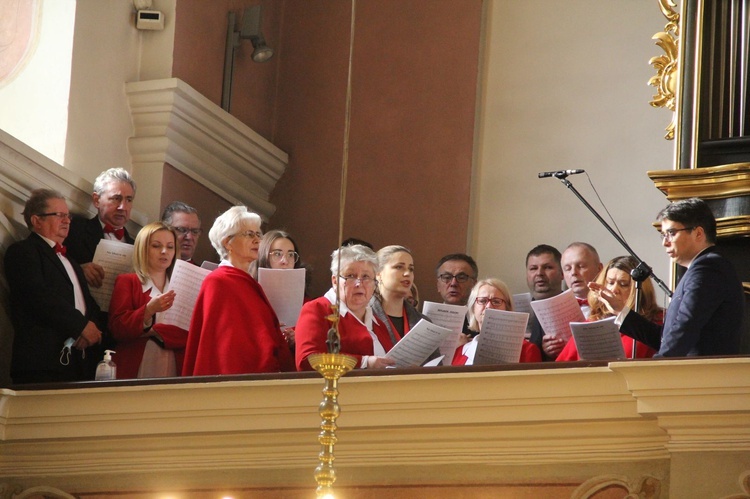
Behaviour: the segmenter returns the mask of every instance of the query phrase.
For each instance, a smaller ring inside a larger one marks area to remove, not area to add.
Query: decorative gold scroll
[[[652,38],[666,54],[653,57],[648,62],[656,69],[657,74],[649,79],[648,85],[656,87],[658,93],[653,96],[650,105],[654,107],[664,107],[672,111],[672,120],[666,128],[665,140],[673,140],[675,136],[676,117],[676,94],[678,82],[678,42],[680,34],[680,16],[674,9],[677,5],[671,0],[658,0],[659,6],[662,13],[668,21],[663,32],[656,33]]]

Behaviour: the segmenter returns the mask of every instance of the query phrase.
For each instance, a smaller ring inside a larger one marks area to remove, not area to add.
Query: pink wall
[[[364,238],[378,247],[400,243],[413,249],[417,270],[417,280],[423,299],[437,300],[433,270],[436,261],[446,253],[466,250],[482,2],[478,0],[358,0],[353,68],[353,91],[349,167],[344,235]],[[284,0],[263,2],[263,27],[269,45],[276,51],[273,60],[261,65],[247,60],[252,46],[245,40],[236,61],[232,113],[290,155],[289,167],[270,198],[277,208],[267,228],[286,228],[296,237],[305,261],[313,265],[313,292],[323,293],[329,284],[329,255],[338,243],[338,220],[351,4],[347,1]],[[216,102],[220,102],[226,15],[230,8],[240,13],[243,7],[259,2],[182,0],[177,5],[174,74]]]

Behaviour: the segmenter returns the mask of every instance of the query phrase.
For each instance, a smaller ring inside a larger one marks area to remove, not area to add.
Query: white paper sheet
[[[393,359],[396,363],[396,367],[410,367],[419,366],[431,355],[449,334],[453,333],[450,329],[439,326],[421,318],[420,321],[386,354],[386,358]]]
[[[287,327],[294,327],[299,317],[304,299],[305,280],[306,270],[302,268],[296,269],[278,269],[258,268],[258,282],[262,287],[277,316],[280,323]]]
[[[448,361],[452,360],[455,350],[459,344],[459,338],[462,333],[464,321],[467,313],[468,307],[464,306],[445,304],[440,304],[433,302],[425,301],[423,305],[423,314],[429,318],[433,324],[450,329],[452,333],[447,336],[439,348],[441,353]]]
[[[210,271],[214,270],[218,268],[219,264],[209,261],[205,260],[200,266],[201,268],[206,269]]]
[[[530,339],[531,335],[531,331],[530,327],[531,323],[531,315],[533,315],[533,310],[531,307],[531,293],[527,292],[525,293],[515,294],[513,295],[514,311],[518,312],[527,313],[530,315],[526,328],[525,339]]]
[[[92,295],[103,312],[108,312],[109,307],[116,277],[121,274],[133,272],[133,245],[113,240],[105,239],[101,239],[97,246],[92,262],[101,266],[104,270],[105,274],[101,288],[89,287]]]
[[[570,325],[579,355],[579,358],[583,360],[605,360],[624,359],[626,358],[618,327],[614,322],[617,317],[610,317],[599,321],[587,322],[572,322]]]
[[[169,324],[177,326],[183,329],[188,330],[202,282],[211,271],[194,265],[185,261],[177,259],[170,280],[169,290],[175,290],[175,298],[171,308],[165,311],[161,320],[165,324]]]
[[[473,365],[480,365],[507,363],[518,363],[520,358],[524,336],[529,317],[529,313],[490,309],[486,309],[475,355]]]
[[[584,322],[585,318],[572,290],[569,289],[558,295],[547,299],[531,301],[531,306],[546,335],[554,337],[561,337],[567,340],[571,337],[570,322]]]

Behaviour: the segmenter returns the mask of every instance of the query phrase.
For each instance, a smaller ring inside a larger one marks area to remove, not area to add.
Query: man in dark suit
[[[60,193],[46,189],[36,189],[26,203],[23,215],[31,234],[24,240],[15,243],[7,249],[4,261],[6,278],[10,289],[11,314],[15,333],[12,356],[11,377],[15,383],[92,380],[96,364],[101,358],[96,347],[102,338],[99,308],[90,294],[81,267],[66,255],[66,249],[62,244],[69,232],[70,214],[64,198]],[[70,341],[70,347],[64,348],[66,341]]]
[[[619,314],[616,321],[620,326],[621,332],[659,350],[655,357],[703,356],[740,354],[740,349],[744,304],[744,296],[741,282],[731,263],[720,255],[715,248],[716,234],[716,221],[708,205],[697,197],[672,203],[662,210],[657,217],[661,224],[661,236],[667,253],[675,263],[687,268],[676,289],[666,313],[663,327],[656,325],[619,303],[611,293],[595,285],[590,286]]]
[[[97,288],[101,287],[104,277],[104,269],[99,265],[92,263],[96,248],[101,239],[107,239],[118,240],[132,245],[134,240],[128,233],[124,226],[129,222],[136,189],[135,183],[127,171],[121,168],[112,168],[103,172],[95,179],[92,196],[92,202],[98,213],[95,217],[88,219],[81,217],[74,217],[70,225],[70,232],[65,242],[68,251],[68,255],[81,265],[89,285]]]

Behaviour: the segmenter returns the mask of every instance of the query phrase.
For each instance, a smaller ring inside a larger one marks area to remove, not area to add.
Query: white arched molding
[[[661,489],[661,482],[657,478],[649,476],[631,480],[624,476],[614,475],[602,475],[590,479],[580,485],[571,495],[571,499],[595,499],[598,494],[606,489],[613,487],[619,488],[626,492],[625,499],[655,499],[660,497]]]
[[[40,498],[59,499],[76,499],[74,496],[54,487],[44,486],[36,486],[25,489],[18,485],[4,484],[0,484],[0,499],[36,499]]]
[[[158,217],[163,165],[167,163],[232,204],[245,204],[267,220],[276,209],[269,201],[270,194],[288,164],[287,154],[181,80],[171,78],[166,79],[126,83],[126,89],[132,116],[134,135],[128,142],[135,175],[140,185],[147,185],[151,192],[146,197],[154,206],[145,206],[145,212]]]

